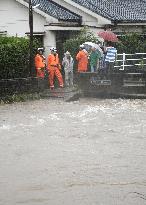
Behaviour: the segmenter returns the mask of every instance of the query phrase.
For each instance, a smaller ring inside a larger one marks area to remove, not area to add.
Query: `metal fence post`
[[[123,64],[122,65],[123,69],[121,70],[124,70],[125,64],[125,56],[126,56],[124,52],[123,54]]]

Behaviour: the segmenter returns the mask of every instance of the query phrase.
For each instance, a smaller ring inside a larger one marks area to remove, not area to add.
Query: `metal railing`
[[[142,68],[146,67],[146,53],[141,53],[129,54],[124,53],[120,54],[117,54],[117,58],[114,68],[119,68],[119,70],[125,70],[126,67],[131,67]]]

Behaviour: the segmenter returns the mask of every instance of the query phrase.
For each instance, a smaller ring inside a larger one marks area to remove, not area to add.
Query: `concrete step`
[[[144,75],[144,73],[124,73],[124,75]]]
[[[134,93],[128,93],[122,92],[124,93],[120,92],[117,94],[121,97],[129,98],[138,99],[146,99],[146,94],[144,93],[143,93],[137,94],[139,93],[135,94],[136,93],[132,94]]]
[[[74,101],[79,99],[80,95],[80,91],[76,88],[72,87],[73,88],[57,88],[52,90],[48,89],[46,89],[42,92],[41,92],[40,96],[44,98],[62,98],[64,100],[69,102],[70,101]]]
[[[123,85],[123,87],[145,87],[146,83],[146,81],[141,80],[143,81],[129,80],[124,80]]]

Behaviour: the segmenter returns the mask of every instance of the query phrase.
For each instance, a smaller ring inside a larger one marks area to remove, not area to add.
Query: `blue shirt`
[[[105,59],[106,62],[114,62],[116,58],[117,51],[116,48],[112,47],[107,47],[107,53]]]

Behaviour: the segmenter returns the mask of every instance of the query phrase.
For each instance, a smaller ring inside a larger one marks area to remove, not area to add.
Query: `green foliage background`
[[[79,50],[79,46],[85,42],[92,42],[97,43],[98,41],[97,35],[96,37],[92,32],[87,31],[89,30],[85,28],[82,30],[81,31],[81,32],[73,38],[66,41],[63,46],[64,50],[64,52],[69,51],[74,58],[75,58],[76,55]]]
[[[126,33],[121,36],[117,37],[119,38],[119,41],[116,43],[115,44],[116,49],[117,47],[118,53],[142,53],[146,52],[146,37],[142,35],[140,35],[136,33]],[[65,51],[69,50],[73,57],[76,56],[77,53],[79,48],[79,45],[85,42],[90,41],[96,43],[98,42],[98,36],[96,36],[91,32],[89,32],[86,28],[82,30],[79,35],[75,36],[75,38],[67,40],[64,44],[64,51]]]
[[[0,37],[0,79],[19,78],[23,77],[22,78],[26,77],[30,75],[29,66],[29,39],[14,37]],[[38,41],[37,43],[35,39],[34,42],[34,48],[37,48],[38,44]]]
[[[125,34],[119,37],[119,42],[115,45],[118,51],[118,53],[131,53],[129,54],[136,53],[146,53],[146,37],[142,35],[140,35],[136,33],[127,33],[129,34]]]

